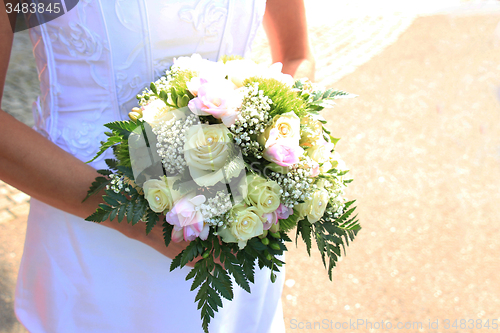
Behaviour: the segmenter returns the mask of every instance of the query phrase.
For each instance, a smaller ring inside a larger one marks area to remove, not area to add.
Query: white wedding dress
[[[90,160],[97,151],[100,141],[105,139],[103,123],[127,118],[127,114],[136,104],[136,94],[159,76],[172,62],[172,58],[196,53],[215,61],[221,56],[234,54],[248,56],[251,43],[261,22],[266,0],[81,0],[75,8],[63,16],[30,30],[41,84],[41,95],[34,105],[35,129],[62,148],[84,161]],[[171,260],[145,245],[104,226],[88,222],[32,199],[24,252],[18,279],[15,308],[19,321],[32,333],[73,333],[202,332],[200,316],[194,301],[195,293],[189,291],[191,283],[184,280],[189,268],[168,272]],[[226,303],[210,324],[210,332],[285,332],[280,298],[285,274],[279,274],[277,283],[271,284],[268,270],[260,271],[257,267],[256,280],[250,295],[235,285],[235,299]],[[92,164],[95,168],[104,168],[103,157]]]

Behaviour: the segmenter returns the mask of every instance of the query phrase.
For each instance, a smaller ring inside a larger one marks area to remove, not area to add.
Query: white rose
[[[313,146],[306,150],[308,156],[313,160],[320,164],[321,164],[320,169],[321,173],[325,173],[329,171],[329,170],[337,165],[335,161],[331,160],[332,156],[332,152],[331,152],[334,147],[333,143],[320,143]]]
[[[334,168],[335,168],[340,171],[344,171],[348,170],[346,163],[344,162],[339,153],[334,151],[331,155],[330,160]]]
[[[310,223],[314,223],[318,221],[324,214],[327,205],[329,200],[329,195],[327,190],[321,186],[313,192],[311,198],[306,200],[305,205],[306,215]]]
[[[143,188],[145,197],[147,200],[151,209],[152,210],[157,213],[161,213],[172,208],[173,200],[171,195],[170,190],[167,186],[165,180],[150,179],[144,183]]]
[[[301,137],[300,130],[300,118],[292,111],[279,115],[276,115],[273,119],[272,123],[266,129],[258,138],[259,143],[264,147],[269,138],[272,129],[277,129],[277,136],[276,140],[285,139],[298,145]]]
[[[233,60],[225,62],[225,68],[228,78],[228,80],[232,81],[235,86],[239,88],[243,86],[243,82],[247,79],[251,77],[255,76],[260,72],[259,67],[256,63],[250,60],[246,59],[236,59],[238,60]]]
[[[301,126],[302,124],[301,133],[301,137],[300,142],[301,146],[307,146],[311,147],[318,142],[323,134],[322,123],[318,120],[311,115],[301,118]]]
[[[239,248],[242,249],[246,246],[248,240],[252,238],[263,234],[263,222],[266,221],[263,215],[262,211],[253,206],[247,207],[243,204],[236,204],[231,211],[231,217],[233,218],[233,222],[226,228],[220,228],[218,231],[219,236],[222,237],[222,240],[227,243],[238,243]]]
[[[252,77],[257,77],[269,79],[275,79],[291,87],[292,87],[295,81],[292,76],[281,72],[283,65],[280,63],[275,63],[268,67],[264,65],[256,63],[247,59],[235,59],[237,60],[226,61],[225,67],[228,78],[230,80],[238,87],[242,87],[245,80]]]
[[[185,70],[193,72],[198,76],[208,80],[213,79],[223,79],[225,75],[224,74],[224,69],[223,64],[205,59],[204,59],[198,54],[194,54],[190,57],[184,57],[174,58],[174,63],[171,68],[171,70]]]
[[[231,151],[233,148],[233,143],[229,136],[230,133],[224,124],[209,125],[196,125],[191,127],[186,134],[186,141],[184,147],[184,156],[193,180],[200,186],[212,186],[221,181],[226,183],[233,177],[238,175],[245,166],[242,161],[231,164],[231,171],[224,168],[231,157]],[[241,159],[241,155],[235,159]],[[228,170],[230,174],[225,174]]]
[[[248,194],[245,200],[247,204],[252,205],[256,207],[264,213],[270,213],[275,211],[279,207],[280,203],[280,186],[274,181],[266,179],[260,176],[252,174],[248,174],[247,177]]]
[[[156,124],[165,116],[169,113],[170,109],[161,99],[155,99],[143,107],[142,115],[143,114],[142,119],[152,126]]]

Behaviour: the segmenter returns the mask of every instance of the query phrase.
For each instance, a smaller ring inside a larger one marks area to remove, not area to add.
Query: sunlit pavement
[[[455,10],[453,14],[428,16],[426,11],[386,11],[376,15],[363,15],[363,2],[350,2],[344,7],[346,15],[342,16],[339,8],[328,22],[317,6],[318,0],[308,2],[308,17],[317,16],[310,26],[312,43],[318,64],[317,81],[360,95],[357,99],[340,101],[336,109],[325,111],[333,135],[343,138],[336,147],[351,168],[354,180],[347,195],[357,199],[359,215],[363,228],[355,242],[347,248],[347,255],[334,270],[333,282],[329,281],[316,250],[310,259],[300,241],[298,250],[290,244],[287,259],[287,281],[282,295],[287,332],[384,332],[406,324],[407,329],[396,329],[405,332],[491,332],[493,319],[500,321],[500,285],[498,256],[500,233],[498,205],[500,182],[500,105],[500,15],[494,2],[488,2],[488,8],[478,6]],[[0,182],[0,332],[24,332],[15,321],[12,310],[14,281],[22,250],[28,198],[15,189]],[[35,88],[28,93],[14,95],[3,107],[22,111],[14,114],[28,123]],[[27,64],[15,64],[9,72],[10,92],[18,90],[15,85],[22,81],[32,85],[37,74],[26,70]],[[254,47],[256,59],[268,60],[266,45],[261,32]],[[30,52],[27,41],[19,34],[16,52]],[[484,325],[489,318],[490,329],[478,329],[478,323]]]

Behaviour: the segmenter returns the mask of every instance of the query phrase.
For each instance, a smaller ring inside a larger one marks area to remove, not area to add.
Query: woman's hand
[[[177,243],[171,241],[168,247],[165,246],[163,235],[163,229],[160,222],[154,227],[148,235],[146,235],[146,223],[139,222],[138,224],[132,226],[132,225],[124,221],[120,223],[116,221],[108,221],[101,223],[106,226],[116,230],[128,237],[139,241],[153,248],[162,254],[172,259],[173,259],[189,245],[189,242],[184,241]],[[201,259],[201,257],[196,257],[193,261],[188,263],[187,266],[193,267],[195,263]]]

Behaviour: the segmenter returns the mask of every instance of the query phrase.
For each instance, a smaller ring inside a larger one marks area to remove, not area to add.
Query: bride
[[[156,228],[146,237],[144,226],[113,222],[94,224],[82,220],[95,210],[101,199],[97,195],[82,203],[87,190],[97,174],[95,169],[102,168],[105,156],[89,165],[83,162],[92,159],[104,137],[104,123],[126,118],[128,113],[136,104],[135,95],[168,68],[173,58],[198,53],[209,60],[216,60],[223,55],[249,56],[250,45],[262,20],[270,42],[273,62],[283,62],[283,73],[312,77],[314,66],[308,43],[303,0],[260,0],[81,0],[73,10],[47,23],[30,29],[41,86],[41,95],[33,105],[35,121],[34,131],[0,110],[0,178],[32,196],[24,251],[16,291],[16,314],[20,322],[32,333],[107,332],[201,332],[201,319],[194,302],[194,294],[189,291],[190,283],[185,281],[187,267],[169,272],[170,262],[187,244],[174,242],[165,248],[161,228]],[[269,270],[257,271],[251,295],[235,286],[235,300],[225,303],[210,325],[210,332],[285,332],[280,299],[284,276],[282,272],[274,285],[269,280]],[[3,91],[13,37],[5,7],[0,7],[0,93]]]

